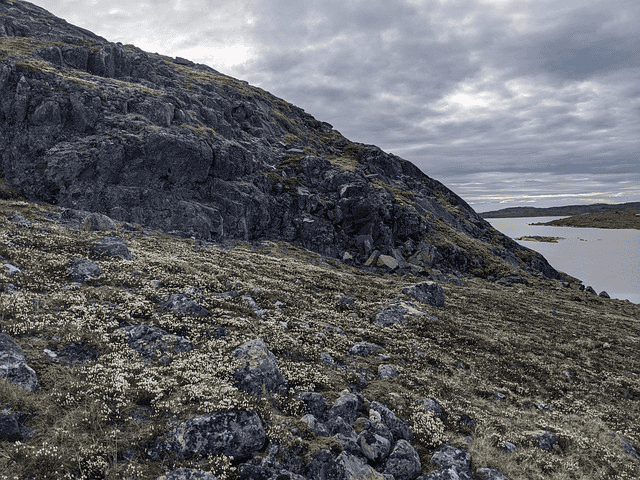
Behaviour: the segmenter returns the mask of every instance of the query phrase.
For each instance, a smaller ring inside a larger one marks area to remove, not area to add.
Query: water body
[[[529,223],[546,222],[563,217],[522,217],[518,218],[492,218],[486,219],[492,226],[513,239],[523,236],[542,236],[565,237],[557,243],[523,241],[515,240],[520,244],[541,253],[555,269],[566,273],[583,281],[584,286],[591,285],[598,293],[604,290],[613,298],[624,299],[640,304],[640,230],[539,226]]]

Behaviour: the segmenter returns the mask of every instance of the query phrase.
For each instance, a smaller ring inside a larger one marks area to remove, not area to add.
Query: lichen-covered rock
[[[636,449],[629,441],[622,437],[614,433],[609,433],[611,436],[618,439],[622,445],[625,453],[629,454],[633,457],[638,460],[640,460],[640,455],[637,451]]]
[[[384,473],[393,475],[396,480],[412,480],[421,474],[421,464],[417,451],[405,440],[402,439],[397,441],[392,451],[389,455],[386,461]]]
[[[183,422],[167,435],[166,449],[175,452],[181,457],[189,458],[195,455],[218,455],[223,454],[240,460],[249,458],[264,447],[266,436],[261,419],[255,411],[235,410],[228,412],[220,412],[192,418]]]
[[[357,440],[357,437],[353,431],[348,435],[341,433],[337,433],[332,437],[336,440],[342,445],[344,451],[360,457],[362,457],[363,453],[361,448]]]
[[[379,414],[383,422],[389,429],[393,435],[395,441],[400,439],[409,440],[409,441],[413,439],[413,435],[408,425],[394,414],[391,410],[384,405],[376,401],[372,401],[370,404],[370,408]]]
[[[393,365],[388,365],[384,364],[378,366],[378,374],[381,379],[390,379],[395,377],[398,376],[398,372],[396,367]]]
[[[7,217],[7,221],[18,224],[19,225],[27,226],[32,224],[33,223],[21,215],[17,213],[15,213]]]
[[[188,352],[194,349],[194,345],[183,337],[171,334],[158,327],[146,325],[133,325],[121,327],[128,333],[128,344],[142,355],[148,357],[167,352],[171,350],[176,353],[181,352]]]
[[[0,333],[0,377],[6,378],[10,382],[33,392],[39,387],[39,384],[36,372],[28,366],[22,348],[8,335],[4,333]]]
[[[358,415],[358,413],[363,407],[363,397],[360,396],[353,393],[344,393],[336,399],[333,405],[329,410],[327,414],[327,419],[332,419],[340,417],[349,425],[353,425],[354,422]]]
[[[11,276],[16,275],[22,273],[22,270],[18,267],[14,265],[11,263],[6,263],[5,266],[7,274]]]
[[[503,444],[503,449],[501,450],[505,453],[512,453],[516,451],[517,450],[517,446],[514,444],[510,442],[505,441]]]
[[[211,314],[208,310],[198,304],[197,302],[183,294],[170,294],[160,308],[171,310],[176,313],[187,315],[210,316]]]
[[[482,480],[509,480],[509,478],[504,475],[498,470],[494,468],[480,468],[477,470]]]
[[[425,282],[403,288],[402,292],[415,298],[419,301],[429,305],[441,308],[445,307],[445,297],[442,288],[439,284],[430,282]]]
[[[557,445],[557,440],[555,434],[547,431],[542,432],[534,435],[538,440],[539,446],[545,450],[550,450],[556,443]]]
[[[88,260],[80,259],[75,259],[70,262],[69,271],[69,276],[73,282],[84,283],[88,280],[98,278],[101,274],[101,267],[96,263]]]
[[[358,342],[350,349],[349,354],[352,355],[365,356],[369,355],[372,351],[381,350],[384,348],[380,346],[366,342]]]
[[[157,480],[218,480],[218,477],[210,473],[195,469],[189,468],[179,468],[163,475],[157,477]]]
[[[268,349],[262,338],[259,338],[252,341],[248,342],[237,348],[234,352],[235,357],[246,361],[245,365],[239,368],[234,374],[235,380],[239,389],[248,393],[254,396],[260,396],[264,394],[263,390],[270,393],[281,392],[286,391],[286,382],[278,367],[276,357]]]
[[[403,325],[406,323],[405,316],[409,313],[408,310],[400,306],[393,306],[380,311],[376,316],[375,321],[380,328],[384,328],[390,325],[398,323]]]
[[[313,415],[321,421],[325,419],[326,413],[328,406],[326,398],[322,394],[315,392],[310,392],[302,391],[297,393],[294,397],[295,400],[301,400],[305,405],[305,411]]]
[[[307,414],[302,417],[302,420],[306,423],[312,431],[318,435],[325,436],[330,436],[330,433],[324,424],[313,415],[311,414]]]
[[[447,444],[445,444],[438,449],[433,455],[430,463],[433,464],[438,465],[444,470],[452,468],[458,473],[467,472],[471,469],[471,455],[467,450],[459,449]]]
[[[108,237],[104,237],[93,242],[94,248],[94,253],[96,256],[103,255],[109,257],[119,257],[125,260],[133,260],[133,257],[127,246],[125,240],[119,237],[110,236]]]
[[[442,418],[442,408],[438,400],[434,398],[424,398],[419,403],[423,406],[425,410],[433,412],[438,418]]]
[[[388,439],[376,434],[369,430],[368,430],[361,433],[358,437],[357,442],[363,454],[370,460],[375,463],[378,463],[388,456],[391,451],[391,443]]]
[[[342,452],[335,461],[341,467],[344,480],[386,480],[382,473],[377,472],[362,459],[354,455],[347,452]]]

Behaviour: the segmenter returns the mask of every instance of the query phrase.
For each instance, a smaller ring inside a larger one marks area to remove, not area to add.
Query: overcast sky
[[[302,108],[321,121],[326,121],[352,141],[374,144],[416,164],[426,174],[444,183],[480,212],[514,206],[551,206],[583,203],[640,201],[640,2],[636,0],[441,0],[34,0],[36,4],[78,26],[84,27],[114,42],[131,43],[147,51],[188,58],[262,88]]]

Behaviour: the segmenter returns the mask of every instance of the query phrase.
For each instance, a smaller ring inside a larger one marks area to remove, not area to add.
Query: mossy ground
[[[82,286],[69,282],[66,271],[71,258],[92,258],[91,241],[110,233],[64,229],[38,215],[56,209],[50,205],[0,200],[0,288],[11,282],[21,289],[15,294],[0,293],[0,324],[22,346],[30,366],[36,370],[42,387],[32,394],[0,378],[0,405],[28,414],[26,424],[35,434],[25,443],[0,443],[0,478],[153,478],[178,466],[192,466],[232,479],[234,473],[228,457],[200,458],[191,461],[153,460],[147,453],[158,437],[172,428],[171,422],[200,414],[235,408],[256,409],[265,421],[269,439],[311,453],[319,448],[340,449],[325,437],[316,437],[298,424],[302,411],[292,397],[299,390],[321,391],[331,402],[363,373],[371,379],[361,392],[370,400],[384,402],[418,431],[428,431],[428,424],[414,425],[416,401],[433,395],[444,407],[444,435],[454,445],[463,446],[467,434],[474,438],[470,449],[474,467],[494,466],[510,479],[640,478],[640,468],[609,431],[640,447],[640,306],[624,301],[605,299],[524,274],[529,285],[500,286],[474,277],[463,286],[441,283],[447,299],[444,310],[417,303],[438,320],[418,317],[404,325],[381,329],[370,320],[391,301],[397,299],[403,287],[421,281],[418,277],[368,273],[281,242],[263,242],[261,247],[239,242],[232,248],[198,246],[195,241],[154,233],[120,231],[136,260],[99,259],[102,275]],[[244,342],[263,336],[288,382],[289,394],[254,398],[238,391],[233,384],[233,350]],[[170,355],[169,365],[146,361],[127,344],[118,320],[157,326],[189,339],[197,348],[191,352]],[[199,303],[213,313],[211,317],[184,316],[159,309],[163,297],[195,286],[202,292]],[[44,349],[57,350],[74,342],[101,353],[83,365],[66,366],[50,361]],[[431,438],[418,436],[413,444],[420,454],[424,473],[436,470],[428,463],[435,448]],[[543,451],[527,431],[553,431],[560,442],[551,452]],[[365,357],[349,357],[348,350],[361,340],[378,344],[385,349]],[[252,296],[266,314],[259,319],[241,298],[215,296],[231,289]],[[379,364],[396,365],[400,376],[387,380],[376,379]],[[35,223],[25,227],[5,220],[16,211]],[[330,366],[319,361],[324,351],[346,367]],[[341,309],[340,295],[346,295],[357,304],[353,310]],[[17,265],[24,273],[9,277],[3,263]],[[504,440],[519,446],[514,454],[501,453]],[[474,428],[459,424],[461,414],[475,419]],[[225,327],[229,335],[216,339],[211,333],[218,327]],[[346,335],[329,332],[326,326],[342,327]],[[299,426],[302,437],[290,434],[291,427]],[[549,410],[536,408],[537,401],[550,406]],[[493,392],[505,394],[500,401]]]

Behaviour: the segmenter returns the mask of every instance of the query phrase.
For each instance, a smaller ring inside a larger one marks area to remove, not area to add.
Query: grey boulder
[[[376,472],[373,468],[360,458],[347,452],[343,452],[337,457],[336,462],[342,474],[341,478],[345,480],[386,480],[382,473]]]
[[[70,262],[69,270],[69,275],[72,281],[84,284],[87,280],[97,278],[101,275],[101,267],[96,263],[88,260],[80,259],[75,259]]]
[[[125,260],[133,260],[133,257],[127,246],[125,240],[119,237],[114,236],[110,236],[99,239],[93,242],[94,248],[94,254],[97,256],[103,255],[109,257],[119,257]]]
[[[247,459],[263,448],[266,440],[266,435],[261,419],[255,411],[235,410],[227,412],[221,412],[195,417],[182,423],[168,434],[166,444],[169,450],[175,451],[181,457],[188,458],[198,455],[204,456],[209,455],[213,456],[222,454],[233,457],[238,460]]]
[[[402,293],[409,295],[421,302],[430,305],[441,308],[444,308],[445,304],[445,298],[443,290],[439,284],[430,282],[424,282],[415,285],[403,288]]]
[[[396,480],[412,480],[419,476],[421,472],[421,464],[417,451],[405,440],[402,439],[397,441],[393,450],[387,459],[384,473],[393,475]]]
[[[21,347],[8,335],[4,333],[0,333],[0,376],[8,379],[11,383],[31,391],[35,391],[39,386],[37,375],[35,371],[27,365],[25,357]]]
[[[254,396],[261,396],[263,391],[273,393],[286,391],[286,382],[278,367],[276,357],[268,349],[262,338],[259,338],[252,341],[248,342],[237,348],[234,352],[235,357],[246,361],[245,365],[237,370],[234,374],[238,389],[246,392]]]
[[[179,314],[205,316],[211,316],[211,314],[208,310],[201,306],[195,301],[183,294],[170,294],[162,305],[162,309],[167,309]]]
[[[453,469],[458,475],[471,471],[471,455],[467,450],[459,449],[447,444],[445,444],[438,449],[433,455],[430,463],[441,466],[441,470]]]
[[[128,345],[138,351],[142,356],[147,357],[172,350],[176,353],[183,352],[188,352],[194,349],[194,345],[183,337],[171,334],[158,327],[146,325],[132,325],[121,328],[128,333]]]
[[[398,441],[400,439],[409,440],[413,440],[413,435],[408,425],[403,420],[399,418],[388,408],[384,405],[376,401],[372,401],[370,404],[370,408],[378,413],[384,423],[392,433],[394,440]]]

